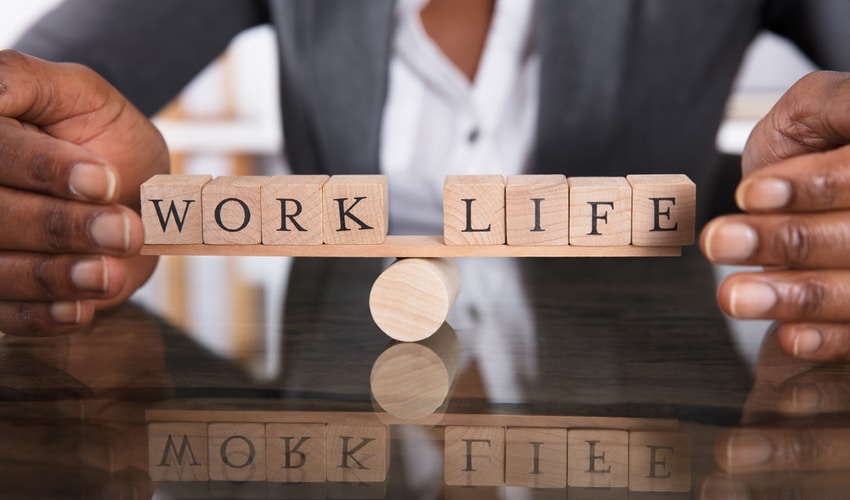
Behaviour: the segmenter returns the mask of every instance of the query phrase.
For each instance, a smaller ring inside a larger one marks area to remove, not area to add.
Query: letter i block
[[[199,244],[203,243],[202,230],[202,188],[212,177],[208,175],[155,175],[140,186],[141,204],[141,213],[145,235],[144,240],[145,244]]]
[[[691,490],[691,454],[690,435],[684,432],[638,431],[631,431],[629,438],[629,490],[645,492],[687,492]]]
[[[216,178],[205,185],[202,192],[203,214],[203,239],[205,244],[222,244],[245,245],[261,244],[262,231],[261,202],[261,186],[267,178],[260,176],[226,176]]]
[[[505,431],[504,427],[446,426],[445,431],[445,438],[444,477],[446,485],[455,486],[493,486],[502,485],[504,481],[505,465]]]
[[[149,474],[152,480],[160,482],[175,481],[209,481],[209,476],[207,447],[208,443],[207,423],[187,423],[153,422],[148,425],[148,440]]]
[[[324,244],[383,244],[388,231],[388,188],[387,177],[383,175],[334,175],[323,186],[323,206]]]
[[[301,483],[318,483],[326,481],[326,424],[304,424],[266,423],[267,477],[268,482]]]
[[[450,175],[445,178],[444,187],[444,240],[446,245],[499,245],[506,243],[505,222],[505,181],[501,175]]]
[[[693,245],[695,236],[696,186],[690,178],[682,174],[662,174],[658,175],[631,175],[626,178],[631,185],[633,197],[632,244],[638,246],[678,246]]]
[[[516,486],[536,488],[567,488],[567,430],[562,428],[507,428],[506,433],[506,456],[505,481],[508,486]]]
[[[565,175],[517,175],[507,177],[506,192],[506,221],[507,245],[567,245],[569,241],[569,186]]]
[[[265,425],[261,423],[210,423],[208,429],[209,443],[209,479],[216,481],[264,481],[266,477]]]
[[[623,177],[570,177],[568,181],[570,186],[570,244],[578,246],[618,246],[629,245],[631,241],[632,197],[630,183]]]
[[[385,481],[389,467],[389,444],[387,427],[382,425],[373,425],[351,426],[330,424],[327,429],[327,480],[334,482],[361,482],[365,483]]]
[[[629,474],[629,433],[624,430],[594,429],[570,429],[568,435],[568,483],[570,487],[595,488],[624,488],[628,486]]]
[[[325,175],[280,175],[270,177],[261,187],[262,209],[262,243],[268,245],[319,245],[323,243],[322,202],[322,187],[329,177]]]

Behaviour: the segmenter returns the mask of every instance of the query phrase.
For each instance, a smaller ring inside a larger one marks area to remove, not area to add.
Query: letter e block
[[[208,428],[209,448],[210,480],[217,481],[264,481],[266,477],[265,425],[261,423],[210,423]]]
[[[389,217],[388,204],[388,184],[387,177],[383,175],[334,175],[323,186],[323,205],[324,243],[329,244],[382,244],[387,234]]]
[[[691,454],[690,437],[686,432],[632,431],[629,438],[629,490],[647,492],[687,492],[691,490]]]
[[[506,221],[507,245],[567,245],[569,241],[569,186],[565,175],[517,175],[507,177],[506,192]]]
[[[208,175],[155,175],[140,186],[141,206],[141,214],[145,233],[144,240],[145,244],[199,244],[203,243],[202,230],[202,188],[212,177]]]
[[[629,474],[629,436],[627,431],[623,430],[593,429],[570,429],[568,435],[568,482],[570,487],[595,488],[624,488],[628,486]]]
[[[570,177],[568,181],[570,186],[570,244],[578,246],[618,246],[629,245],[631,240],[631,211],[632,197],[630,183],[623,177]]]
[[[696,200],[696,186],[690,178],[681,174],[664,174],[660,175],[631,175],[626,177],[632,188],[633,198],[632,244],[638,246],[678,246],[693,245],[695,237]]]
[[[267,478],[268,482],[305,483],[317,483],[326,481],[326,426],[322,424],[302,424],[268,423],[266,427],[266,442],[267,458],[266,462]]]
[[[452,486],[496,486],[504,484],[505,462],[505,431],[504,427],[446,426],[445,431],[445,441],[444,476],[446,484]]]
[[[449,175],[444,182],[444,240],[447,245],[499,245],[506,243],[505,224],[505,181],[501,175]]]
[[[185,423],[153,422],[148,425],[149,465],[149,474],[152,480],[160,482],[177,481],[209,481],[207,446],[208,442],[207,423]]]
[[[329,177],[325,175],[280,175],[270,177],[261,187],[262,209],[262,243],[268,245],[319,245],[323,243],[322,202],[322,187]]]
[[[380,425],[372,425],[352,426],[331,424],[327,429],[327,480],[335,482],[383,482],[386,478],[389,467],[389,451],[388,430],[386,426]]]
[[[204,186],[202,198],[203,208],[203,238],[205,244],[253,245],[261,243],[262,229],[261,204],[261,186],[267,178],[260,176],[225,176],[216,178]]]
[[[567,430],[560,428],[507,428],[506,433],[506,458],[505,481],[508,486],[516,486],[536,488],[565,488],[567,484]]]

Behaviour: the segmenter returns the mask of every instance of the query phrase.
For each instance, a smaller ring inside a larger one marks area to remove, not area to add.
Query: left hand
[[[726,279],[718,289],[718,303],[725,313],[739,319],[772,319],[784,322],[778,332],[779,343],[788,354],[815,361],[850,359],[850,73],[817,72],[804,77],[785,94],[765,118],[760,121],[749,138],[742,159],[743,178],[736,192],[736,201],[745,214],[724,216],[711,221],[702,233],[700,244],[704,255],[713,263],[764,266],[764,271],[739,273]]]

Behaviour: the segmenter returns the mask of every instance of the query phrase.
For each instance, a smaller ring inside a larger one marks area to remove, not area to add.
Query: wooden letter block
[[[536,488],[565,488],[567,484],[567,430],[560,428],[507,428],[506,433],[506,464],[505,481],[508,486],[518,486]]]
[[[388,232],[389,213],[388,208],[388,188],[387,177],[383,175],[334,175],[323,186],[323,206],[324,244],[383,244]]]
[[[444,187],[444,240],[447,245],[500,245],[506,243],[505,224],[505,181],[501,175],[450,175],[445,178]]]
[[[209,448],[210,480],[217,481],[264,481],[266,477],[266,470],[265,425],[261,423],[210,423],[208,428]]]
[[[693,245],[695,237],[696,200],[696,186],[686,175],[678,174],[660,175],[631,175],[626,177],[632,188],[633,198],[632,244],[638,246],[676,246]]]
[[[570,487],[599,488],[624,488],[628,486],[629,474],[629,436],[627,431],[623,430],[591,429],[570,429],[568,435],[568,443],[569,447],[568,456],[568,482]]]
[[[207,454],[207,448],[208,440],[206,423],[183,423],[155,422],[148,425],[149,463],[149,475],[153,481],[209,481]]]
[[[267,457],[266,461],[267,477],[268,482],[305,483],[325,482],[326,478],[326,426],[322,424],[303,424],[270,423],[266,425],[266,443]]]
[[[202,228],[202,188],[212,177],[208,175],[155,175],[140,186],[141,206],[141,214],[145,233],[144,240],[145,244],[199,244],[203,243]]]
[[[565,175],[517,175],[507,177],[506,192],[506,221],[507,245],[567,245],[569,241],[569,187]]]
[[[219,244],[252,245],[261,243],[262,229],[261,185],[265,182],[265,178],[260,176],[225,176],[216,178],[205,185],[203,191],[203,238],[205,244]]]
[[[453,486],[497,486],[504,484],[505,462],[505,429],[501,427],[455,426],[446,426],[445,431],[445,447],[444,472],[445,484]]]
[[[614,246],[629,245],[631,240],[631,211],[632,197],[630,185],[624,177],[572,177],[568,179],[570,190],[570,244],[580,246]]]
[[[685,432],[632,431],[629,438],[629,490],[633,491],[654,492],[686,492],[691,490],[691,455],[690,436]]]
[[[386,478],[389,467],[389,450],[388,429],[382,425],[373,425],[351,426],[330,424],[327,429],[327,480],[337,482],[383,482]]]
[[[268,245],[319,245],[323,243],[322,202],[322,189],[329,176],[323,175],[281,175],[269,177],[261,187],[262,211],[262,243]]]

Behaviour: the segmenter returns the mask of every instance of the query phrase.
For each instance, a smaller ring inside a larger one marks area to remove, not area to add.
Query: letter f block
[[[145,244],[199,244],[203,243],[202,232],[202,190],[204,185],[212,179],[210,175],[155,175],[140,186],[141,204],[141,213],[145,235],[144,240]]]
[[[446,245],[500,245],[506,243],[505,194],[505,179],[499,175],[450,175],[445,178],[444,187],[444,240]]]
[[[334,175],[323,186],[323,206],[324,244],[383,244],[388,231],[388,184],[387,177],[383,175]]]
[[[570,188],[570,232],[569,239],[570,245],[583,246],[624,246],[631,244],[632,197],[631,187],[625,177],[569,177],[568,181]]]

